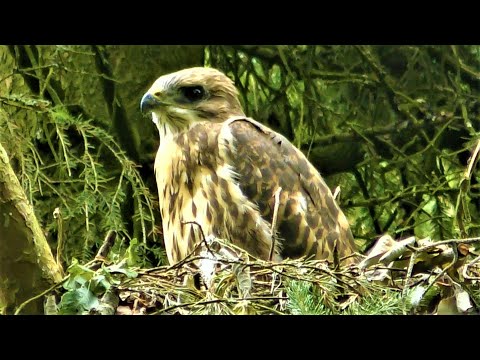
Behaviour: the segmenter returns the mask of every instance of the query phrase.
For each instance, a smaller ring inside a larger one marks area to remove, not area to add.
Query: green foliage
[[[372,284],[365,288],[366,294],[356,297],[351,301],[347,301],[336,289],[334,284],[330,284],[326,289],[323,283],[322,288],[318,285],[310,282],[304,281],[292,280],[287,282],[286,287],[286,292],[289,298],[288,305],[288,312],[294,315],[390,315],[403,314],[405,302],[400,291]]]
[[[140,223],[141,239],[145,244],[147,238],[155,238],[155,225],[154,200],[149,190],[145,185],[134,163],[128,159],[116,142],[113,136],[90,120],[72,116],[62,107],[48,107],[42,110],[37,110],[32,106],[38,106],[34,99],[24,96],[24,104],[30,102],[32,107],[25,120],[12,123],[11,116],[22,120],[18,115],[19,109],[11,115],[4,111],[0,111],[0,126],[8,130],[0,134],[0,141],[7,145],[10,155],[15,161],[20,180],[34,206],[35,211],[49,235],[49,239],[53,245],[58,235],[58,221],[62,221],[66,242],[64,258],[68,265],[72,257],[79,257],[86,261],[93,255],[93,251],[101,242],[108,230],[113,230],[126,239],[131,239],[131,235],[126,227],[122,209],[129,187],[137,205],[132,221]],[[58,207],[61,214],[61,220],[55,220],[51,213]]]
[[[99,270],[94,271],[86,266],[80,265],[76,259],[72,259],[72,263],[68,269],[69,277],[63,286],[66,291],[62,296],[58,306],[58,313],[66,315],[76,315],[93,313],[100,308],[102,296],[112,287],[121,283],[120,278],[124,275],[129,278],[133,278],[137,276],[136,272],[121,265],[113,265],[109,267],[102,266]]]
[[[203,59],[203,46],[172,46],[162,47],[134,46],[99,46],[91,45],[57,46],[11,45],[0,47],[0,141],[6,147],[19,177],[54,250],[58,237],[65,239],[65,247],[61,257],[67,266],[74,256],[84,261],[92,258],[106,233],[110,230],[115,231],[123,241],[123,245],[115,249],[124,252],[130,239],[137,238],[149,260],[156,264],[163,259],[158,234],[159,219],[156,202],[156,190],[153,172],[150,168],[159,142],[151,120],[143,117],[139,110],[139,104],[142,94],[161,73],[176,70],[176,67],[200,65]],[[52,214],[58,207],[59,216],[55,219]],[[63,228],[63,234],[58,234],[59,228]],[[138,133],[143,136],[139,142]],[[110,253],[114,257],[121,254]]]
[[[62,297],[59,306],[59,314],[79,314],[88,312],[99,305],[99,301],[95,295],[95,293],[99,294],[106,290],[111,285],[106,280],[104,274],[99,278],[95,276],[95,272],[82,265],[79,265],[77,260],[73,259],[72,264],[69,268],[70,277],[64,285],[64,287],[67,291]]]
[[[324,297],[316,291],[317,287],[310,282],[293,280],[293,281],[288,282],[287,289],[287,294],[289,297],[288,308],[291,314],[296,315],[330,315],[336,313],[324,303]]]
[[[403,314],[404,306],[404,300],[401,292],[386,288],[378,288],[377,291],[368,293],[360,299],[352,303],[347,309],[346,314],[351,315],[399,315]]]
[[[474,301],[477,305],[478,307],[480,304],[480,289],[476,289],[471,293],[473,294],[471,294]]]

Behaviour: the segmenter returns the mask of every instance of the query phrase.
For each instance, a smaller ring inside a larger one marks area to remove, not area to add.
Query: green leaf
[[[67,271],[69,272],[70,278],[64,283],[63,287],[68,290],[73,290],[83,286],[95,276],[95,272],[92,270],[84,266],[79,264],[77,259],[74,258],[70,266]]]
[[[98,295],[102,295],[104,294],[106,290],[110,289],[112,285],[110,281],[105,275],[101,274],[97,274],[90,282],[90,284],[89,288],[94,294]]]
[[[61,299],[59,306],[59,314],[66,315],[72,315],[85,313],[89,311],[99,305],[99,301],[97,297],[88,289],[84,287],[70,291],[64,294]]]

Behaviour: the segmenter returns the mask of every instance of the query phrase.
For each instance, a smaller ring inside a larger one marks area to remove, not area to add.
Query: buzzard
[[[258,258],[277,261],[286,258],[308,257],[333,260],[335,252],[341,258],[353,254],[356,249],[348,222],[319,173],[303,154],[283,136],[245,115],[234,83],[223,73],[213,68],[195,67],[165,75],[156,80],[141,100],[141,112],[150,112],[159,132],[160,142],[154,166],[158,190],[166,251],[170,264],[177,263],[187,256],[202,239],[202,233],[231,242]]]

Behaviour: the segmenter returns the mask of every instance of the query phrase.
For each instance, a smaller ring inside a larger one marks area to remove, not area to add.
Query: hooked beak
[[[141,100],[140,107],[142,113],[150,112],[151,111],[161,105],[161,102],[157,100],[154,96],[148,93],[146,93],[142,98]]]

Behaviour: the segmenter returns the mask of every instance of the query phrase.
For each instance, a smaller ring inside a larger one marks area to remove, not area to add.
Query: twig
[[[470,157],[468,166],[464,176],[465,179],[470,180],[471,178],[473,168],[477,162],[478,161],[478,157],[480,150],[480,140],[478,140],[475,148],[473,152],[471,157]]]
[[[288,300],[288,297],[248,297],[250,298],[236,299],[215,299],[203,301],[199,301],[190,303],[180,304],[174,305],[167,308],[162,309],[155,312],[151,315],[156,315],[179,308],[198,306],[202,305],[206,305],[216,303],[237,303],[247,301],[275,300]],[[268,309],[274,311],[274,309]]]
[[[455,243],[457,244],[466,243],[480,242],[480,237],[474,237],[472,238],[456,239],[452,239],[440,241],[435,242],[431,244],[423,246],[419,248],[412,247],[415,251],[420,252],[424,251],[428,249],[436,247],[440,245],[450,244]]]
[[[267,264],[263,265],[264,268],[269,269],[279,274],[296,280],[300,280],[309,282],[314,283],[319,283],[313,279],[309,279],[301,277],[295,277],[290,275],[283,272],[278,271],[275,267],[281,266],[298,268],[298,264],[291,264],[284,262],[285,263],[271,264]],[[334,278],[339,282],[351,289],[354,292],[359,295],[361,295],[359,291],[354,288],[349,284],[343,280],[339,278],[336,274],[325,269],[320,268],[314,266],[302,265],[302,268],[310,269],[316,271],[323,273]]]
[[[49,293],[63,284],[70,276],[68,275],[58,283],[57,283],[53,285],[49,288],[41,293],[27,300],[20,305],[19,305],[15,311],[14,315],[18,315],[26,305],[35,300],[40,298]]]
[[[456,61],[460,68],[462,70],[476,80],[480,80],[480,73],[476,71],[472,68],[465,64],[463,60],[460,57],[457,50],[457,46],[453,45],[452,44],[451,48],[454,55],[454,60]],[[451,57],[447,56],[447,59],[452,62]]]
[[[458,259],[458,254],[457,250],[455,246],[451,246],[454,254],[454,258],[450,264],[441,271],[427,287],[424,292],[425,295],[430,289],[437,281],[442,276],[452,267],[454,266]]]
[[[363,196],[367,201],[370,200],[370,195],[367,187],[359,170],[355,168],[353,171],[354,176],[361,190]],[[381,231],[377,216],[375,210],[374,206],[373,205],[368,207],[368,211],[373,223],[374,227],[376,233],[381,233]]]
[[[63,220],[61,214],[60,208],[56,207],[53,213],[53,217],[57,220],[57,246],[56,261],[58,266],[59,266],[62,276],[64,275],[64,270],[62,264],[61,257],[63,250],[64,246],[63,233]]]
[[[463,178],[460,183],[457,200],[456,207],[455,206],[456,213],[455,217],[462,235],[463,236],[467,236],[467,231],[464,223],[464,219],[470,217],[465,213],[468,212],[468,208],[465,204],[465,195],[469,188],[473,169],[477,162],[480,149],[480,140],[477,140],[476,146],[468,162],[468,166],[464,173]]]
[[[354,253],[341,257],[340,260],[342,262],[347,259],[351,258],[352,257],[361,257],[365,258],[367,256],[358,252],[354,252]]]
[[[404,287],[402,291],[402,299],[404,300],[404,304],[405,304],[406,299],[406,295],[409,285],[408,283],[411,277],[415,261],[417,254],[417,252],[413,252],[410,259],[408,267],[407,272],[405,279],[405,283]],[[405,307],[405,305],[403,308],[403,313],[406,314]]]
[[[117,234],[114,230],[109,230],[102,244],[95,257],[95,259],[99,260],[104,259],[106,258],[115,241]]]
[[[269,261],[272,261],[276,240],[276,235],[277,221],[278,211],[280,200],[280,194],[283,188],[279,187],[278,187],[273,195],[275,199],[274,209],[271,227],[272,241],[272,242],[269,255]]]
[[[198,226],[199,227],[202,239],[201,240],[201,244],[202,242],[204,243],[206,247],[208,252],[213,256],[215,256],[213,252],[211,250],[206,239],[202,226],[197,222],[195,221],[181,221],[182,225],[189,224],[194,224]]]

